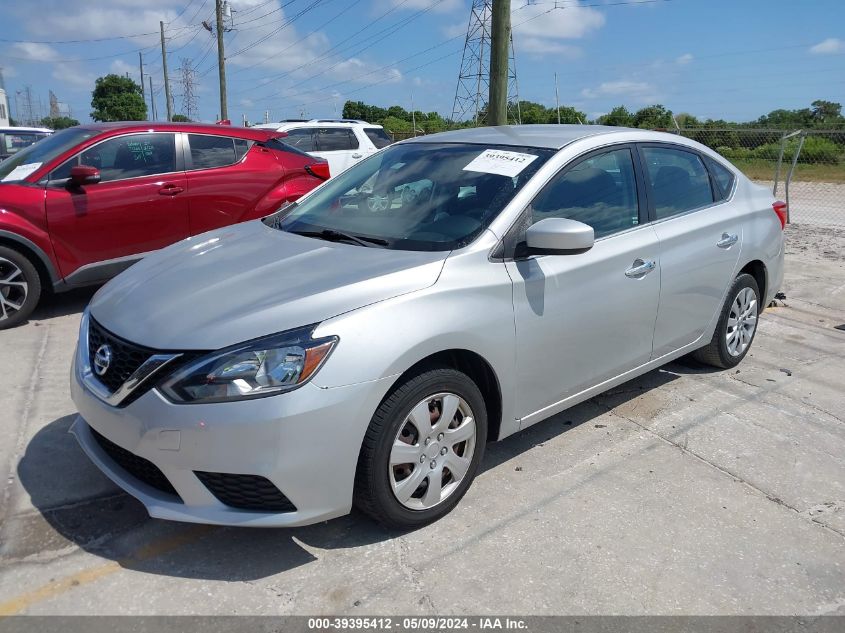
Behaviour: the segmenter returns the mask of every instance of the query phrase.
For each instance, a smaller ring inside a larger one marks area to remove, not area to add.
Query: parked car
[[[689,352],[714,367],[735,367],[747,354],[756,333],[758,315],[779,289],[783,275],[785,207],[712,150],[677,135],[609,127],[535,125],[458,130],[400,142],[353,167],[271,217],[200,235],[150,256],[100,289],[83,316],[71,380],[72,397],[79,411],[72,429],[86,453],[110,478],[145,504],[151,516],[183,521],[254,526],[294,526],[329,519],[349,512],[353,504],[390,527],[412,528],[440,518],[456,505],[478,472],[487,440],[498,440]],[[373,197],[425,178],[431,182],[431,196],[402,197],[378,214],[357,193],[372,177]]]
[[[19,151],[48,136],[54,132],[50,128],[28,127],[0,127],[0,161],[5,160]]]
[[[20,323],[31,313],[45,288],[57,291],[106,281],[148,253],[194,234],[270,214],[286,202],[293,201],[329,177],[327,162],[294,149],[278,140],[284,133],[215,125],[148,123],[88,124],[61,131],[19,152],[0,166],[0,329]]]
[[[262,124],[254,127],[284,131],[287,135],[284,142],[300,150],[325,159],[329,162],[331,173],[336,175],[393,142],[381,125],[370,124],[364,121],[348,119],[316,119],[310,120],[294,119],[274,123]]]

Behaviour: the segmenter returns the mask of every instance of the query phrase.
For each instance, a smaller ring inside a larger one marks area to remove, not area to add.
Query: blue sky
[[[845,3],[841,0],[656,0],[511,0],[520,98],[554,105],[554,72],[558,73],[561,103],[574,106],[594,117],[621,103],[633,110],[654,102],[701,117],[748,120],[774,109],[807,107],[815,98],[845,102]],[[387,106],[395,104],[450,115],[471,2],[462,0],[232,0],[234,29],[226,34],[230,119],[260,121],[267,109],[271,119],[334,116],[347,98]],[[202,20],[213,21],[214,0],[30,0],[2,3],[0,26],[0,61],[13,110],[15,92],[29,85],[47,110],[49,89],[70,106],[76,119],[89,120],[91,90],[95,78],[112,71],[138,78],[138,49],[143,49],[146,71],[152,75],[160,119],[165,108],[158,37],[159,20],[165,20],[175,112],[183,111],[180,71],[184,59],[192,59],[196,72],[195,91],[200,119],[213,120],[219,110],[216,58],[212,35],[201,27]]]

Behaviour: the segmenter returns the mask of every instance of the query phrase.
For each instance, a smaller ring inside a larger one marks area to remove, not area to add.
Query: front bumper
[[[198,523],[263,527],[307,525],[346,514],[351,510],[354,478],[361,443],[372,415],[394,377],[342,387],[322,388],[309,383],[291,392],[275,396],[230,403],[179,405],[171,403],[153,389],[122,409],[104,403],[83,384],[74,362],[70,392],[80,414],[70,429],[89,458],[119,486],[142,502],[152,517]],[[196,476],[196,471],[260,476],[266,478],[291,501],[297,510],[289,512],[245,510],[225,505]],[[178,495],[167,494],[132,475],[114,460],[92,433],[91,429],[126,451],[151,463],[161,471]]]

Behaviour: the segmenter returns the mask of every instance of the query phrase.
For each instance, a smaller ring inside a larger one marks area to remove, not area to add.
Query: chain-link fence
[[[754,181],[772,190],[775,196],[789,202],[790,222],[835,226],[845,226],[845,130],[832,131],[814,130],[785,131],[780,129],[729,128],[722,129],[702,128],[684,128],[676,131],[681,135],[696,140],[720,153]],[[395,141],[413,137],[413,133],[391,132]]]
[[[777,197],[789,202],[790,222],[837,226],[845,226],[845,131],[802,130],[792,131],[760,129],[725,129],[690,128],[678,130],[679,134],[705,144],[720,153],[753,180],[771,189]]]

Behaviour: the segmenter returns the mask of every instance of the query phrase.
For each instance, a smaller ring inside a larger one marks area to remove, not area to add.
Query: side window
[[[643,147],[642,152],[646,163],[647,175],[650,183],[657,220],[663,219],[713,203],[714,199],[708,172],[699,156],[691,152],[660,147]]]
[[[356,149],[359,145],[358,141],[353,132],[346,128],[320,128],[318,131],[318,141],[317,143],[318,151],[332,151]]]
[[[102,182],[168,173],[175,171],[175,133],[147,133],[118,137],[104,141],[82,152],[79,158],[80,164],[96,167],[100,170]],[[63,169],[64,165],[53,172],[55,173]]]
[[[305,152],[317,151],[314,140],[313,130],[309,128],[299,128],[286,131],[288,135],[279,140],[295,148]]]
[[[573,219],[593,227],[596,239],[637,226],[639,222],[639,208],[635,174],[631,149],[623,148],[592,155],[568,167],[561,173],[555,176],[538,195],[532,203],[533,223],[549,217]]]
[[[390,136],[385,132],[383,128],[364,128],[364,132],[377,149],[380,149],[389,145],[393,142]]]
[[[716,161],[708,158],[707,162],[711,173],[719,187],[719,191],[717,197],[717,201],[721,201],[727,198],[730,194],[733,186],[734,178],[734,174]]]
[[[53,170],[49,175],[49,181],[64,180],[68,179],[70,176],[71,167],[78,165],[79,156],[77,155],[67,160],[61,165]]]
[[[193,169],[206,169],[227,166],[237,162],[234,141],[231,137],[226,137],[206,135],[189,134],[188,137]]]
[[[238,139],[234,139],[236,158],[237,161],[240,161],[253,145],[254,141],[243,139]]]

